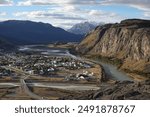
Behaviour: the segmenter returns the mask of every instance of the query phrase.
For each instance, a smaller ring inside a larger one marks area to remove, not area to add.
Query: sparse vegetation
[[[133,73],[146,77],[146,78],[150,78],[150,73],[145,73],[138,71],[134,70],[132,71],[128,69],[122,69],[126,72],[129,73]]]

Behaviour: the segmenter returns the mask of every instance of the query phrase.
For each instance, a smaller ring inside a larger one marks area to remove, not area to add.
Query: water
[[[70,52],[69,54],[67,49],[53,48],[49,48],[43,45],[37,45],[39,46],[32,45],[28,45],[30,46],[27,45],[25,46],[21,46],[19,49],[19,51],[24,51],[29,52],[30,51],[35,52],[39,52],[43,55],[48,55],[61,56],[65,56],[65,55],[69,56]]]
[[[128,75],[127,77],[126,73],[123,72],[118,70],[116,66],[102,62],[99,63],[103,66],[103,67],[107,75],[111,77],[112,79],[120,81],[132,81],[132,80]]]

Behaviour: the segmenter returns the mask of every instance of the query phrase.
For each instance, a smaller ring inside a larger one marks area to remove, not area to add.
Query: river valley
[[[18,50],[17,54],[14,53],[10,54],[2,54],[10,61],[9,65],[1,66],[4,69],[8,69],[13,71],[13,76],[15,80],[11,79],[6,81],[5,79],[1,79],[0,88],[2,89],[7,88],[5,95],[1,96],[6,97],[17,99],[21,99],[22,95],[26,94],[24,98],[41,99],[57,99],[62,98],[63,92],[65,97],[70,95],[74,95],[73,98],[78,92],[80,96],[86,92],[91,92],[103,89],[115,84],[109,84],[109,82],[101,82],[104,73],[109,79],[109,80],[121,82],[131,82],[134,80],[128,76],[125,72],[118,70],[116,66],[101,61],[89,60],[89,61],[82,58],[77,55],[71,54],[67,48],[55,48],[57,47],[50,48],[44,45],[30,45],[28,46],[21,46]],[[22,90],[23,94],[18,93],[14,90]],[[10,91],[11,93],[6,94]],[[15,77],[14,75],[15,72]]]

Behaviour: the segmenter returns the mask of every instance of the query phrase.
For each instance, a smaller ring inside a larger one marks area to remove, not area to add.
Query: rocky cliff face
[[[91,54],[100,55],[108,57],[113,57],[121,59],[125,62],[124,63],[122,67],[125,69],[130,67],[132,71],[133,70],[134,70],[138,71],[139,69],[142,71],[145,69],[146,72],[150,72],[150,20],[147,20],[131,19],[129,20],[125,20],[118,24],[109,24],[102,26],[98,27],[92,32],[91,32],[87,35],[86,35],[84,39],[76,48],[77,51],[83,54]],[[137,64],[138,61],[139,62],[140,60],[140,64]],[[131,65],[130,63],[132,62],[133,64]],[[136,68],[135,66],[135,62],[136,64]]]

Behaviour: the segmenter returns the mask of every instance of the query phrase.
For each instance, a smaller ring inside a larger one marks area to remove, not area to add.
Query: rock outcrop
[[[129,20],[125,20],[120,23],[113,24],[109,24],[95,28],[95,30],[86,35],[84,39],[76,48],[76,50],[80,53],[84,54],[99,55],[107,57],[112,57],[120,59],[124,61],[124,64],[122,65],[122,69],[130,69],[130,71],[140,71],[146,73],[150,73],[150,20],[130,19]]]
[[[149,100],[150,98],[150,80],[146,80],[148,81],[138,82],[125,81],[123,82],[116,82],[116,84],[108,84],[106,85],[105,83],[105,86],[101,86],[100,89],[100,90],[95,91],[91,91],[90,93],[90,91],[82,93],[82,95],[80,95],[73,97],[68,97],[70,96],[62,98],[63,99],[69,99],[86,100]]]

